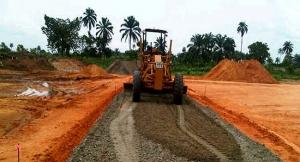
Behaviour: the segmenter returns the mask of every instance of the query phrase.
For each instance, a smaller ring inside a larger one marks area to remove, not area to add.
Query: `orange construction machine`
[[[172,44],[172,40],[170,40],[169,51],[165,54],[165,40],[167,36],[167,31],[163,30],[155,29],[144,29],[143,32],[142,38],[140,41],[140,49],[139,53],[140,61],[140,67],[138,71],[134,71],[133,78],[133,82],[128,83],[124,83],[124,89],[132,89],[133,93],[132,99],[135,103],[140,101],[140,97],[142,90],[147,89],[152,89],[158,91],[165,91],[167,90],[173,92],[173,100],[175,104],[182,104],[182,100],[183,94],[185,94],[187,90],[187,86],[184,86],[183,77],[181,73],[176,73],[173,79],[171,74],[172,58],[172,50],[171,52]],[[147,35],[149,32],[156,33],[160,33],[160,39],[164,39],[160,42],[163,44],[156,48],[152,47],[152,44],[146,46],[147,40]]]

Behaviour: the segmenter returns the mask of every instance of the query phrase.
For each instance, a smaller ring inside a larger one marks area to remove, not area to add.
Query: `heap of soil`
[[[43,70],[55,70],[55,68],[48,62],[53,59],[53,57],[49,55],[46,56],[35,54],[24,52],[10,52],[12,53],[0,54],[0,69],[5,69],[19,71],[24,71]]]
[[[96,65],[92,64],[93,65],[89,65],[81,71],[82,74],[87,75],[91,77],[107,77],[111,76],[110,74],[105,71],[105,70],[100,67]]]
[[[85,66],[81,61],[71,59],[67,58],[68,59],[58,59],[51,62],[52,66],[54,66],[58,71],[71,72],[78,72],[82,70]]]
[[[105,70],[109,73],[114,74],[133,74],[135,70],[138,70],[138,66],[140,65],[140,61],[126,61],[116,60]]]
[[[224,81],[235,81],[253,83],[261,83],[274,84],[278,84],[279,82],[275,79],[273,77],[260,63],[259,61],[251,59],[252,60],[244,60],[240,62],[236,62],[228,59],[224,59],[209,72],[208,73],[204,75],[203,79],[211,80]]]

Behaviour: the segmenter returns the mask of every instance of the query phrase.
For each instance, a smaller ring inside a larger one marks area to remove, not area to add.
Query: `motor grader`
[[[124,83],[124,90],[132,89],[132,102],[139,102],[141,97],[140,96],[142,91],[145,90],[164,91],[168,91],[173,93],[173,102],[176,104],[182,104],[182,100],[183,94],[185,94],[187,90],[187,86],[185,86],[183,81],[183,77],[181,73],[176,73],[173,79],[171,74],[172,58],[172,50],[171,52],[172,44],[172,40],[170,40],[169,51],[165,53],[164,47],[159,48],[152,47],[152,42],[150,45],[146,45],[147,41],[147,33],[157,33],[164,39],[163,42],[165,42],[167,35],[167,31],[163,30],[155,29],[150,29],[146,28],[146,29],[142,31],[142,37],[140,41],[140,52],[139,50],[140,65],[139,70],[135,71],[133,75],[133,82],[128,83]]]

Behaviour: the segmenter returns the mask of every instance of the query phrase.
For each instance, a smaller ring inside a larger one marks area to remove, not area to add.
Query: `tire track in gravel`
[[[131,98],[126,96],[125,101],[126,101],[120,111],[117,117],[111,122],[110,127],[110,132],[115,148],[118,160],[119,161],[139,161],[137,147],[138,141],[134,138],[135,132],[136,134],[134,127],[134,120],[132,114],[133,109],[136,107],[137,103],[131,102]]]
[[[179,127],[182,131],[193,139],[198,143],[205,147],[206,148],[211,152],[217,156],[220,160],[222,162],[226,162],[230,160],[220,151],[212,145],[207,142],[200,137],[193,133],[191,129],[187,126],[186,125],[185,119],[184,112],[181,105],[177,105],[178,117],[178,123]]]

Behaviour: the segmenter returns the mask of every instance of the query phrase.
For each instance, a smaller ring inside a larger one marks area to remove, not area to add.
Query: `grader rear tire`
[[[181,73],[177,73],[175,74],[174,83],[174,87],[173,98],[174,104],[179,105],[183,104],[182,103],[183,89],[183,77]]]
[[[133,94],[132,98],[133,96],[132,101],[134,102],[138,102],[140,101],[141,85],[140,71],[134,71],[133,82]]]

